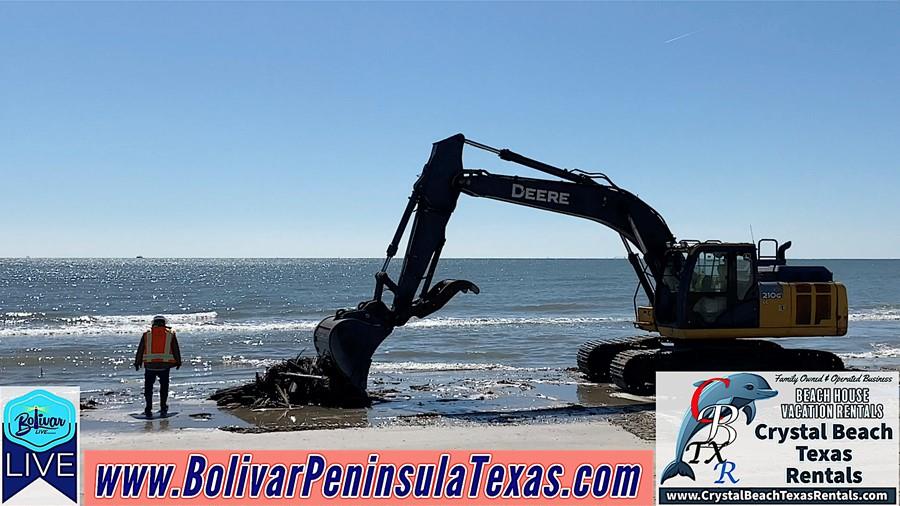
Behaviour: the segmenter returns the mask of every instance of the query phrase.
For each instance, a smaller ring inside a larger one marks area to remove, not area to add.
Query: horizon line
[[[197,259],[220,260],[257,260],[262,259],[285,260],[385,260],[384,256],[375,257],[367,256],[356,257],[352,256],[239,256],[232,257],[204,256],[165,257],[147,256],[42,256],[0,256],[0,260],[192,260]],[[441,260],[627,260],[627,256],[591,257],[569,257],[565,256],[553,257],[496,257],[488,256],[482,257],[453,256],[449,257],[442,257]],[[794,257],[787,260],[900,260],[900,257]],[[392,258],[401,259],[405,257],[399,255]]]

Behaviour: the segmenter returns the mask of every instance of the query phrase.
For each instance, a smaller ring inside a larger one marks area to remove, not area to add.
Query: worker
[[[170,375],[170,370],[173,366],[178,370],[182,364],[180,351],[175,331],[168,327],[166,318],[162,316],[155,316],[151,323],[151,329],[143,333],[136,354],[134,366],[137,371],[143,366],[145,370],[145,381],[144,386],[145,404],[144,415],[152,418],[152,407],[153,387],[158,377],[160,385],[160,416],[166,416],[168,411],[167,401]]]

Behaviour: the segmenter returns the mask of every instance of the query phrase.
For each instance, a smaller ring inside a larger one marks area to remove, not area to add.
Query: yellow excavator
[[[465,280],[445,280],[431,284],[445,240],[445,230],[461,194],[482,197],[587,219],[607,226],[619,234],[638,281],[634,299],[636,327],[653,334],[590,341],[577,350],[577,365],[592,381],[612,381],[627,392],[646,393],[653,391],[656,370],[791,370],[828,371],[844,369],[840,358],[826,351],[784,348],[767,338],[846,335],[848,324],[847,291],[824,266],[788,266],[784,255],[792,243],[765,239],[756,244],[677,240],[660,214],[638,197],[614,184],[606,174],[559,168],[504,149],[498,149],[467,139],[461,133],[435,143],[430,157],[416,181],[380,271],[376,273],[373,298],[322,320],[315,329],[314,342],[319,357],[355,388],[364,393],[373,352],[392,331],[414,317],[423,318],[442,308],[457,292],[480,292],[476,284]],[[505,160],[548,174],[558,180],[537,179],[464,169],[462,155],[465,146],[486,150]],[[386,271],[412,218],[412,224],[399,277],[395,282]],[[650,305],[637,306],[638,290],[643,290]],[[384,300],[385,289],[393,295],[390,304]]]

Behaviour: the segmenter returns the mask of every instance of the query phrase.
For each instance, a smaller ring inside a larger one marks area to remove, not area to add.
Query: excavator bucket
[[[365,392],[367,384],[367,379],[373,356],[376,350],[393,329],[378,323],[370,322],[352,316],[346,317],[335,315],[324,319],[318,324],[314,332],[314,344],[319,357],[329,360],[332,366],[348,381],[350,385],[361,393]]]
[[[480,293],[479,287],[470,281],[448,279],[437,283],[421,297],[415,300],[409,307],[408,311],[399,316],[391,310],[380,300],[373,300],[362,303],[356,309],[340,310],[333,316],[323,319],[317,326],[314,332],[314,344],[319,357],[323,360],[361,394],[365,392],[368,374],[375,351],[393,330],[394,326],[402,326],[412,317],[423,318],[440,309],[459,292]]]

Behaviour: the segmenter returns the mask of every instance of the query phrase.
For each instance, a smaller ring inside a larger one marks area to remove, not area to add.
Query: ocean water
[[[178,333],[185,364],[172,381],[175,399],[202,399],[216,388],[245,381],[275,361],[302,353],[313,354],[312,331],[319,319],[371,297],[379,259],[0,259],[0,384],[79,384],[85,393],[109,397],[111,402],[135,403],[143,377],[131,365],[139,338],[154,314],[166,314]],[[434,279],[459,278],[472,280],[483,290],[480,295],[460,294],[439,313],[396,330],[376,353],[372,376],[378,385],[400,383],[392,380],[411,374],[431,383],[432,378],[471,379],[475,371],[563,378],[562,371],[574,366],[577,346],[595,337],[629,335],[636,332],[631,323],[636,280],[625,259],[449,259],[443,261]],[[848,287],[851,310],[850,332],[845,338],[780,339],[784,346],[820,348],[839,353],[850,366],[900,369],[900,260],[825,260],[792,262],[798,264],[825,264]]]

